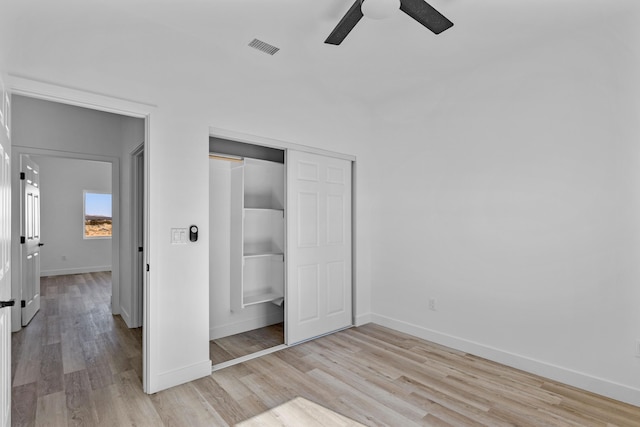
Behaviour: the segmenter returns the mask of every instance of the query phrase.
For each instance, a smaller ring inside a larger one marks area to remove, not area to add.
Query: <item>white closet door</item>
[[[287,286],[285,302],[286,316],[286,344],[293,344],[352,325],[352,259],[351,226],[351,161],[287,150]]]

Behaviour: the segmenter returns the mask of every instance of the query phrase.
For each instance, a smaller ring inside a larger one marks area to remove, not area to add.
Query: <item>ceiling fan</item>
[[[434,8],[423,0],[356,0],[344,16],[325,41],[328,44],[339,45],[353,29],[363,16],[365,16],[375,19],[380,19],[391,15],[395,10],[399,9],[424,26],[437,35],[454,25],[445,17]]]

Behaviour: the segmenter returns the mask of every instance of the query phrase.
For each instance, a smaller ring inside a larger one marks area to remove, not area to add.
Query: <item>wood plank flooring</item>
[[[119,316],[112,316],[110,310],[111,286],[111,275],[108,271],[98,273],[45,277],[41,278],[41,309],[27,327],[12,335],[12,425],[96,425],[102,406],[94,403],[107,401],[105,393],[115,389],[124,382],[134,380],[137,385],[141,383],[142,368],[141,353],[141,329],[128,329]]]
[[[53,278],[43,281],[43,308],[29,326],[13,336],[13,426],[105,425],[110,426],[223,426],[238,424],[267,426],[306,425],[313,418],[316,425],[414,426],[640,426],[640,408],[605,398],[434,344],[372,324],[347,330],[215,372],[210,376],[149,396],[142,392],[140,373],[141,358],[140,331],[127,329],[120,318],[108,313],[108,275],[93,274]]]
[[[284,343],[284,323],[279,323],[238,334],[210,341],[210,356],[211,360],[214,365],[280,345]]]

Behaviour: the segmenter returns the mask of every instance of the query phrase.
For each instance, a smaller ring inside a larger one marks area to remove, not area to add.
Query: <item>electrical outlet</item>
[[[640,340],[636,340],[635,345],[635,356],[639,358],[640,358]]]
[[[429,296],[428,303],[429,310],[436,311],[436,299]]]

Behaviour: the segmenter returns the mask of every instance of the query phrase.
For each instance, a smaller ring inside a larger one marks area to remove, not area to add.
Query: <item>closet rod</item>
[[[210,153],[209,156],[210,159],[223,160],[223,161],[238,162],[238,163],[243,162],[244,159],[241,157],[224,154],[212,153]]]

